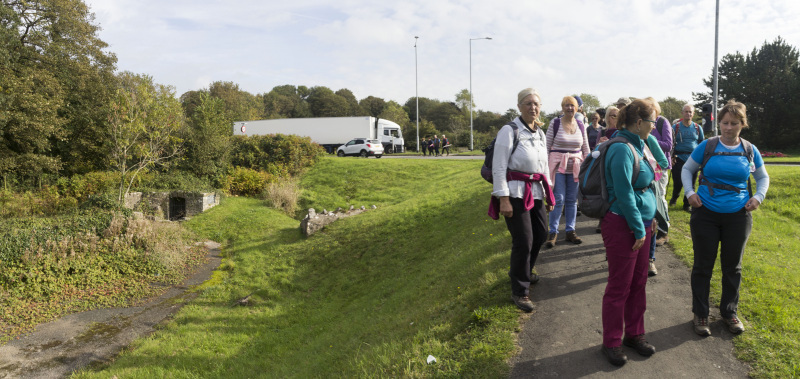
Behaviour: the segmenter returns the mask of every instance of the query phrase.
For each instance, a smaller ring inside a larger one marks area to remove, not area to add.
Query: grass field
[[[139,341],[102,372],[84,371],[76,377],[177,377],[506,377],[509,369],[507,361],[514,353],[520,313],[510,302],[507,270],[510,239],[503,223],[490,220],[485,214],[490,186],[478,176],[479,160],[325,159],[302,179],[302,208],[330,208],[376,204],[378,209],[339,221],[309,239],[300,236],[297,220],[264,206],[263,200],[230,197],[221,205],[190,221],[188,226],[205,237],[225,243],[223,268],[202,289],[199,299],[183,308],[168,325],[152,336]],[[740,312],[749,330],[734,340],[738,356],[752,364],[754,377],[799,377],[800,321],[797,226],[799,217],[797,167],[768,167],[773,181],[766,203],[754,214],[755,224],[745,257]],[[688,238],[688,214],[673,208],[671,242],[682,260],[691,265],[691,242]],[[251,307],[234,306],[236,300],[251,294]],[[719,300],[719,271],[715,272],[713,302]],[[437,359],[436,364],[425,364],[429,354]]]

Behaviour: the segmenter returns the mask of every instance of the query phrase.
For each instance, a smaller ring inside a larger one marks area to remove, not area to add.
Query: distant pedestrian
[[[420,143],[423,155],[424,156],[428,155],[427,154],[428,148],[428,144],[425,138],[422,138]]]
[[[434,135],[433,140],[433,149],[434,147],[435,156],[440,156],[440,152],[439,149],[441,144],[441,140],[439,139],[437,135]]]
[[[586,130],[587,136],[588,141],[590,150],[594,149],[598,142],[597,143],[598,138],[602,136],[605,130],[599,123],[600,117],[599,113],[593,113],[590,117],[590,123]]]
[[[704,138],[703,132],[699,125],[693,122],[694,106],[690,104],[685,104],[682,110],[682,120],[673,126],[674,152],[674,160],[672,170],[672,177],[674,178],[673,191],[669,205],[674,205],[682,192],[683,184],[680,179],[683,166],[695,149]],[[691,211],[690,205],[685,195],[683,198],[683,211]],[[691,184],[692,192],[698,175],[694,174]]]
[[[446,136],[446,135],[443,134],[442,139],[442,156],[446,152],[449,157],[450,154],[450,145],[449,141]]]
[[[721,110],[718,115],[720,135],[700,143],[683,165],[680,180],[684,182],[685,195],[693,208],[690,225],[694,261],[691,274],[692,306],[694,331],[700,336],[708,336],[712,333],[708,325],[710,284],[718,252],[720,260],[722,289],[719,307],[724,324],[732,334],[738,334],[744,332],[744,326],[737,316],[744,250],[753,226],[752,212],[758,209],[765,197],[769,186],[769,177],[758,149],[747,141],[739,137],[741,131],[748,126],[745,104],[730,100]],[[695,193],[692,187],[693,176],[701,171],[699,187]],[[751,193],[749,178],[752,173],[756,183],[756,194]],[[710,149],[710,159],[705,153],[706,149]]]

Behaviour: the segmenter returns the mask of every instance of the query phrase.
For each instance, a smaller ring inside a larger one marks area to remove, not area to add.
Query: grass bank
[[[764,204],[753,214],[754,224],[743,258],[743,275],[740,293],[739,315],[745,319],[748,330],[743,334],[734,338],[737,356],[753,366],[752,376],[758,378],[777,378],[800,377],[800,302],[800,258],[797,254],[800,249],[799,229],[800,221],[800,179],[798,167],[768,166],[771,184]],[[671,223],[671,245],[678,256],[691,268],[693,256],[689,227],[689,213],[681,211],[679,199],[678,206],[670,208]],[[719,263],[718,259],[712,279],[711,305],[718,308],[721,295]],[[671,187],[667,192],[671,194]]]
[[[186,224],[198,234],[224,243],[224,267],[204,289],[198,300],[183,308],[163,330],[136,343],[103,372],[82,372],[76,377],[320,377],[506,377],[509,368],[506,360],[514,354],[519,312],[508,300],[507,257],[510,242],[503,223],[490,220],[485,214],[489,186],[477,174],[481,161],[434,160],[345,159],[324,159],[302,179],[302,207],[328,208],[377,205],[377,209],[335,223],[308,239],[299,235],[298,221],[265,206],[261,200],[233,197]],[[236,300],[250,295],[251,307],[234,306]],[[436,364],[426,364],[428,354],[437,358]]]

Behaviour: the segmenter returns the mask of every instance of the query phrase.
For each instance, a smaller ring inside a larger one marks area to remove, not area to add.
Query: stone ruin
[[[314,208],[310,208],[307,214],[301,222],[300,227],[301,231],[305,236],[309,236],[323,229],[327,225],[341,218],[352,216],[362,213],[367,209],[364,205],[357,209],[356,209],[351,205],[349,210],[345,211],[340,207],[333,212],[330,212],[325,209],[323,209],[322,213],[317,214]],[[372,205],[370,209],[376,209],[376,205]]]
[[[206,193],[176,190],[167,192],[131,192],[126,195],[124,205],[127,208],[139,211],[143,209],[145,214],[149,215],[155,219],[161,219],[173,221],[182,220],[203,212],[219,204],[220,200],[220,196],[215,192]]]

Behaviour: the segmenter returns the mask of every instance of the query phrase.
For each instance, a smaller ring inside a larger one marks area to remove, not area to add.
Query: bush
[[[311,142],[310,138],[291,135],[275,134],[277,135],[243,136],[235,136],[232,141],[232,166],[264,171],[276,175],[275,170],[281,171],[285,170],[291,175],[296,175],[317,162],[326,151],[316,143]]]
[[[237,167],[227,176],[225,184],[224,191],[232,195],[251,196],[258,196],[264,191],[268,184],[276,181],[276,176],[269,173],[248,168]]]
[[[293,217],[295,213],[300,195],[300,190],[299,185],[296,180],[287,180],[268,184],[267,188],[264,194],[266,200],[269,205],[274,208],[280,210]]]

